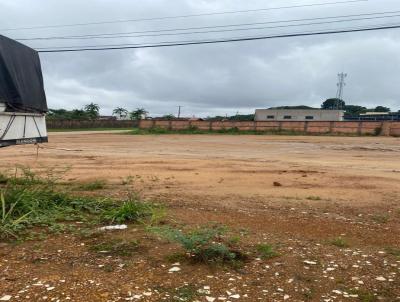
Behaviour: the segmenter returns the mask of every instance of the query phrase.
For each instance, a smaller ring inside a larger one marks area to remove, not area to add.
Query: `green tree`
[[[168,114],[161,117],[164,119],[170,120],[175,119],[175,116],[172,114]]]
[[[84,106],[84,110],[87,114],[90,119],[97,119],[99,116],[99,112],[100,108],[98,104],[91,103]]]
[[[340,99],[336,98],[330,98],[323,102],[321,106],[322,109],[332,109],[330,110],[336,109],[340,109],[340,110],[344,109],[346,105],[344,101]]]
[[[144,116],[148,114],[148,112],[143,108],[137,108],[137,109],[131,112],[130,115],[130,119],[133,120],[141,120],[143,117]]]
[[[374,110],[374,112],[391,112],[391,109],[387,107],[381,106],[377,106]]]
[[[330,98],[323,102],[321,106],[322,109],[344,109],[346,105],[344,101],[340,99],[336,98]]]
[[[74,109],[70,111],[65,109],[49,109],[49,111],[47,115],[49,119],[56,119],[63,120],[61,119],[69,120],[73,119],[74,120],[78,119],[82,120],[89,119],[89,117],[88,113],[84,110],[78,109]]]
[[[78,119],[82,120],[89,119],[91,118],[90,114],[85,110],[77,109],[75,109],[71,111],[69,115],[70,117],[70,119]]]
[[[345,107],[346,115],[352,116],[359,115],[359,114],[367,112],[367,108],[362,106],[354,105],[346,105]]]
[[[126,117],[128,114],[128,110],[125,110],[127,109],[120,107],[118,107],[113,110],[113,115],[116,115],[120,117],[118,118]]]

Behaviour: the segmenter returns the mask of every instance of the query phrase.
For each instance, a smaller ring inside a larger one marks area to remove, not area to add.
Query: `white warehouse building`
[[[344,117],[344,110],[334,110],[312,109],[272,109],[256,109],[255,114],[255,121],[343,121]]]

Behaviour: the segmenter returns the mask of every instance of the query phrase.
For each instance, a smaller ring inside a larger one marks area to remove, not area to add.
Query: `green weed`
[[[176,289],[173,295],[172,301],[185,301],[190,302],[195,300],[200,295],[199,293],[194,286],[188,285]]]
[[[358,300],[362,302],[374,302],[378,300],[376,296],[375,296],[373,292],[370,292],[362,290],[352,290],[354,289],[348,291],[351,292],[349,293],[358,295]]]
[[[162,212],[157,205],[147,202],[142,202],[139,197],[131,198],[123,202],[107,198],[77,196],[67,191],[61,191],[55,182],[44,179],[37,176],[29,170],[24,170],[22,176],[8,179],[6,185],[0,186],[0,239],[23,238],[31,238],[27,231],[34,227],[45,227],[48,232],[61,233],[76,230],[69,222],[74,221],[79,221],[92,226],[102,223],[143,222],[148,218],[151,224],[155,224],[162,219]]]
[[[400,258],[400,249],[391,247],[387,247],[389,248],[386,248],[386,252],[389,254],[397,257]]]
[[[23,214],[16,214],[16,206],[18,205],[19,199],[12,203],[11,202],[7,202],[3,192],[0,192],[1,211],[0,224],[0,238],[5,237],[11,237],[18,238],[17,234],[20,229],[24,228],[24,224],[28,223],[28,217],[32,212],[28,212]]]
[[[154,205],[146,202],[141,201],[137,195],[130,195],[127,201],[122,202],[119,206],[113,207],[105,211],[102,216],[104,221],[107,221],[111,223],[138,222],[142,222],[147,218],[151,218],[155,212]]]
[[[388,222],[389,220],[389,216],[386,214],[377,214],[372,216],[372,220],[376,222],[377,223],[384,224]]]
[[[94,245],[90,247],[90,250],[99,253],[107,255],[124,256],[130,256],[136,252],[138,252],[137,251],[139,247],[139,243],[137,240],[133,240],[127,241],[120,239],[113,239],[113,240],[102,242]]]
[[[340,248],[344,248],[349,247],[349,245],[347,241],[345,241],[347,240],[341,237],[338,237],[333,239],[329,242],[333,245]]]
[[[156,228],[152,228],[151,230],[162,237],[172,242],[178,243],[185,251],[191,261],[205,263],[229,263],[233,264],[234,262],[243,260],[247,257],[239,251],[235,250],[223,241],[222,235],[226,232],[225,228],[216,226],[212,228],[206,227],[199,228],[185,232],[184,231],[168,227]]]
[[[307,197],[307,200],[314,201],[318,201],[322,200],[322,198],[318,196],[311,196]]]
[[[279,256],[279,253],[275,251],[273,246],[268,244],[258,244],[256,247],[257,251],[263,259],[269,259],[274,258]]]
[[[82,184],[80,184],[77,188],[78,190],[85,191],[94,191],[104,189],[106,186],[106,182],[103,180],[96,180],[94,181]]]

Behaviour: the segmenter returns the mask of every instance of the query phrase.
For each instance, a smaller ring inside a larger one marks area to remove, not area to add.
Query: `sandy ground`
[[[201,301],[253,301],[400,301],[400,258],[387,250],[400,250],[400,139],[381,137],[354,137],[183,135],[139,136],[100,132],[50,133],[50,142],[37,151],[35,146],[22,146],[0,149],[0,170],[12,169],[16,164],[27,165],[37,169],[50,168],[69,168],[64,179],[71,181],[107,180],[108,185],[103,194],[121,196],[126,193],[121,183],[127,177],[133,179],[133,189],[142,191],[146,197],[165,203],[173,220],[186,225],[198,225],[213,222],[222,223],[239,232],[245,231],[244,240],[248,245],[265,242],[276,245],[281,256],[270,260],[251,259],[240,271],[225,269],[217,270],[200,265],[180,264],[181,271],[169,275],[170,264],[163,258],[174,247],[150,238],[139,229],[133,227],[116,235],[146,240],[146,251],[132,259],[91,254],[84,245],[91,244],[71,235],[52,236],[41,242],[27,242],[17,245],[3,244],[0,250],[0,296],[10,294],[12,301],[183,301],[176,298],[180,287],[189,285],[206,293],[194,299]],[[331,240],[338,237],[345,238],[350,247],[342,248],[330,244]],[[104,265],[112,265],[114,269],[104,271]]]

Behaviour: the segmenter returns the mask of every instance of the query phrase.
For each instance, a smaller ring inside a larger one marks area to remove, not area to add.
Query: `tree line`
[[[377,112],[388,113],[392,111],[390,108],[383,106],[378,106],[374,108],[368,108],[363,106],[355,105],[347,105],[345,101],[337,98],[330,98],[323,102],[321,106],[322,109],[336,109],[343,110],[345,111],[345,115],[350,116],[357,116],[363,113],[372,112]]]
[[[93,103],[91,103],[86,105],[81,109],[65,110],[67,109],[49,109],[47,116],[50,119],[55,119],[78,120],[97,120],[100,116],[100,105]],[[148,113],[144,108],[137,108],[136,110],[130,111],[122,107],[118,107],[113,110],[113,115],[121,119],[125,119],[138,120],[145,118]]]
[[[48,113],[48,119],[54,119],[81,120],[94,120],[100,117],[99,110],[100,112],[100,105],[93,103],[85,105],[82,109],[65,110],[67,109],[50,109]],[[368,112],[391,112],[390,108],[382,106],[378,106],[374,108],[369,108],[357,105],[347,105],[343,100],[336,98],[330,98],[323,102],[320,109],[332,110],[336,109],[345,111],[345,116],[352,117]],[[118,107],[113,110],[113,115],[121,119],[139,120],[147,117],[148,113],[145,108],[136,108],[135,110],[129,111],[122,107]],[[247,114],[245,115],[238,114],[231,116],[217,116],[204,118],[207,120],[226,120],[249,121],[254,120],[254,114]],[[282,106],[270,108],[271,109],[318,109],[308,106]],[[168,114],[161,117],[169,120],[177,118],[172,114]]]

